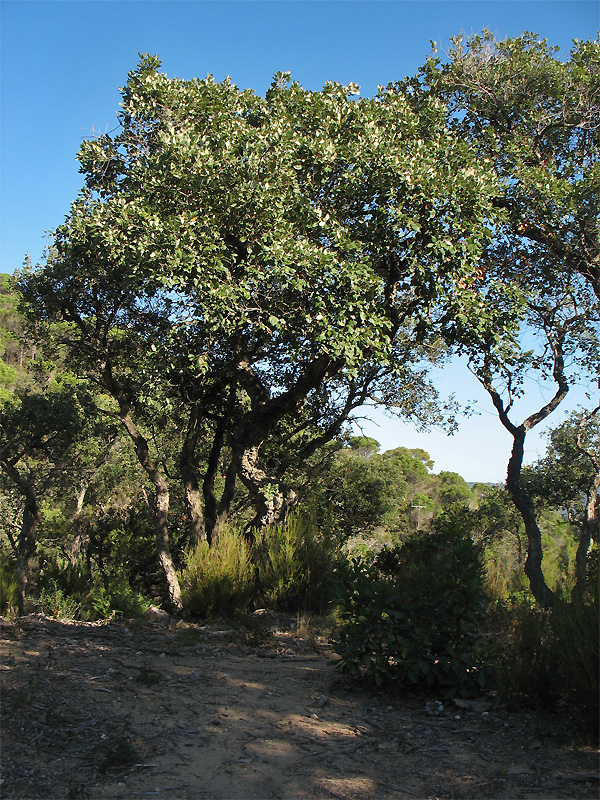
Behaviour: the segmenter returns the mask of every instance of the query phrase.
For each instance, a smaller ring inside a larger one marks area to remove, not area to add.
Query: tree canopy
[[[257,527],[276,520],[295,502],[295,492],[282,483],[289,451],[305,457],[337,433],[353,409],[369,398],[421,420],[440,413],[426,375],[426,362],[438,359],[457,336],[454,313],[468,314],[495,339],[499,331],[466,288],[477,278],[479,257],[490,236],[488,222],[498,189],[492,171],[445,123],[445,106],[433,98],[416,111],[399,92],[382,90],[373,98],[358,98],[357,87],[329,83],[319,92],[310,92],[278,73],[264,99],[227,81],[171,79],[160,72],[158,58],[144,56],[124,87],[119,132],[84,142],[78,155],[86,184],[57,233],[45,266],[23,273],[19,284],[32,312],[41,318],[68,322],[66,339],[79,370],[112,397],[112,408],[134,441],[140,462],[156,488],[157,539],[174,606],[179,603],[168,545],[168,488],[159,463],[140,427],[145,414],[177,416],[186,434],[180,450],[180,470],[196,535],[210,535],[217,506],[226,513],[230,491],[218,504],[213,496],[217,463],[226,456],[228,475],[239,478],[254,499]],[[208,440],[202,478],[198,473],[200,435]],[[212,509],[207,532],[199,486]]]

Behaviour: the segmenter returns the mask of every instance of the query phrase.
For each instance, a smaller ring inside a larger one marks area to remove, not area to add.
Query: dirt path
[[[598,753],[591,746],[574,745],[573,728],[561,717],[510,713],[496,705],[461,708],[449,703],[436,717],[426,713],[425,700],[403,699],[349,692],[336,685],[327,635],[300,636],[285,630],[282,618],[268,617],[236,631],[217,627],[65,623],[37,615],[2,624],[2,797],[35,799],[156,797],[176,800],[278,798],[509,798],[597,798]]]

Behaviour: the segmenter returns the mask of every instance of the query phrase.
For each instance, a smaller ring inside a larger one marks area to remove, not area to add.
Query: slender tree
[[[525,435],[560,406],[574,382],[595,380],[599,371],[600,157],[600,46],[599,42],[576,42],[567,61],[558,60],[556,50],[532,33],[499,42],[487,31],[481,36],[457,37],[446,61],[432,55],[416,81],[409,82],[418,104],[433,94],[447,102],[449,122],[494,169],[503,187],[494,200],[497,211],[493,238],[480,261],[481,283],[471,285],[480,302],[507,310],[515,327],[498,342],[491,342],[470,324],[456,318],[462,350],[469,355],[471,368],[489,394],[501,422],[514,439],[508,468],[507,488],[523,518],[528,538],[528,552],[525,567],[534,596],[543,606],[551,606],[555,598],[543,578],[541,537],[531,497],[521,483]],[[553,396],[519,423],[514,402],[525,394],[529,377],[548,382]]]

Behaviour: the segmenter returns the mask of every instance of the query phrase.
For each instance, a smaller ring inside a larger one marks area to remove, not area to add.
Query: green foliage
[[[79,558],[73,561],[63,556],[54,548],[41,548],[38,587],[41,594],[59,591],[66,596],[81,599],[89,590],[92,580],[92,575],[83,559]]]
[[[472,499],[472,493],[467,483],[461,476],[454,472],[444,471],[439,473],[440,485],[439,492],[442,503],[445,507],[454,503],[467,502]]]
[[[256,592],[255,579],[250,547],[243,537],[233,528],[223,524],[217,531],[210,548],[206,541],[201,542],[188,554],[187,563],[180,576],[182,591],[183,608],[189,613],[200,616],[210,621],[221,616],[228,616],[247,609]]]
[[[112,563],[109,573],[93,575],[89,570],[87,563],[80,558],[74,561],[65,558],[52,549],[42,553],[39,578],[39,596],[36,602],[37,607],[46,613],[62,618],[92,620],[107,619],[117,614],[130,618],[140,617],[151,603],[149,599],[131,587],[128,577],[120,568],[118,564]]]
[[[492,676],[491,653],[483,634],[482,624],[486,599],[484,594],[479,552],[470,539],[455,529],[429,535],[417,535],[400,547],[382,551],[375,565],[370,567],[356,561],[341,571],[337,598],[341,611],[340,640],[333,646],[340,659],[338,666],[346,674],[380,686],[404,688],[427,688],[449,697],[473,695],[488,687]]]
[[[59,584],[58,580],[52,578],[46,587],[42,589],[37,600],[35,601],[35,605],[38,610],[48,615],[67,620],[75,619],[79,614],[79,604],[75,598],[67,593]]]
[[[254,547],[254,555],[257,567],[259,590],[267,606],[278,610],[316,614],[324,612],[331,601],[333,585],[333,571],[336,558],[332,543],[319,533],[313,521],[300,512],[292,512],[283,524],[269,526],[257,535]]]
[[[83,599],[81,616],[87,620],[108,619],[116,614],[135,619],[141,617],[152,603],[140,593],[133,590],[124,576],[118,575],[111,577],[107,582],[107,586],[97,580],[88,595]]]

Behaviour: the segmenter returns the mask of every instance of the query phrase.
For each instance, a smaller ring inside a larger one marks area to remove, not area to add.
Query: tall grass
[[[19,591],[19,583],[16,576],[14,563],[9,557],[0,552],[0,614],[5,615],[12,612],[18,605]]]
[[[231,525],[222,525],[209,548],[206,542],[200,543],[188,556],[186,565],[181,575],[183,605],[186,611],[209,620],[234,614],[253,607],[266,606],[274,610],[315,614],[323,612],[332,598],[334,558],[333,548],[318,531],[310,519],[300,512],[294,512],[283,524],[268,526],[265,530],[256,533],[253,546],[248,545],[241,532]]]
[[[254,552],[257,569],[259,591],[266,605],[277,610],[317,614],[325,611],[331,600],[333,591],[334,549],[331,543],[318,531],[314,522],[305,514],[300,511],[295,511],[289,515],[284,525],[270,525],[256,537]]]
[[[206,541],[201,542],[189,553],[186,565],[180,576],[182,588],[182,603],[187,611],[210,621],[220,616],[227,616],[247,609],[256,591],[250,547],[238,531],[228,525],[222,525],[215,533],[211,547]]]

